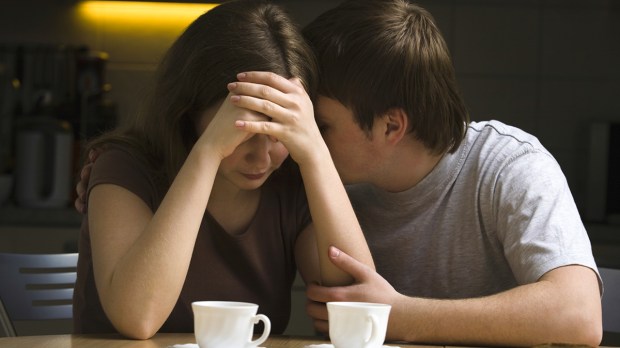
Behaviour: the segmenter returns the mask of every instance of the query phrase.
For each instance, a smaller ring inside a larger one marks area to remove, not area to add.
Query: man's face
[[[353,112],[338,101],[320,95],[315,104],[315,117],[339,174],[345,184],[350,184],[362,182],[371,182],[372,176],[381,160],[377,157],[376,145],[372,139],[371,135],[361,129],[354,119]]]

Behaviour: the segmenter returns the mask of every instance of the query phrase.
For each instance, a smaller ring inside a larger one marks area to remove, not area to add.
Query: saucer
[[[176,344],[166,347],[169,348],[199,348],[198,344],[192,343],[187,343],[185,344]],[[266,348],[264,347],[256,347],[259,348]]]
[[[335,347],[331,344],[313,344],[309,345],[307,345],[303,348],[333,348]],[[384,345],[383,348],[401,348],[397,346],[388,346]]]

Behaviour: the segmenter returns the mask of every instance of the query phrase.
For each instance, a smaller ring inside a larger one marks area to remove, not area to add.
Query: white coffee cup
[[[262,314],[257,314],[258,308],[257,304],[241,302],[219,301],[198,301],[192,303],[192,308],[194,315],[194,331],[198,346],[201,348],[245,348],[256,347],[267,339],[270,333],[271,325],[269,318]],[[261,336],[252,342],[254,327],[261,320],[264,325],[264,330]]]
[[[369,303],[361,302],[327,302],[329,325],[329,334],[331,342],[335,348],[380,348],[384,343],[391,306],[386,304]]]

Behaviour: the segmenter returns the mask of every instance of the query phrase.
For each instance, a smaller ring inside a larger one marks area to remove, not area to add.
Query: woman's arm
[[[327,253],[330,245],[337,246],[370,267],[374,268],[374,263],[362,232],[343,185],[315,121],[312,103],[299,80],[295,78],[288,80],[276,74],[267,72],[249,72],[238,75],[239,81],[229,84],[229,90],[236,95],[231,98],[234,104],[270,116],[272,121],[252,122],[237,121],[237,127],[252,132],[270,135],[283,143],[299,166],[303,178],[313,223],[300,237],[296,249],[297,253],[317,250],[320,268],[320,277],[323,285],[339,285],[351,283],[352,278],[337,268],[329,261]],[[309,257],[297,258],[298,265],[305,281],[310,272]],[[313,232],[317,238],[310,238]]]
[[[98,185],[92,189],[89,198],[89,220],[95,280],[102,305],[109,319],[120,333],[133,338],[146,339],[155,334],[168,317],[180,294],[191,258],[197,233],[208,201],[218,162],[208,154],[200,154],[192,152],[180,171],[155,214],[138,196],[119,186],[106,184]]]
[[[197,234],[207,206],[220,162],[251,134],[235,129],[233,119],[248,119],[248,111],[225,102],[206,112],[213,118],[191,151],[155,213],[136,195],[125,189],[115,185],[104,184],[95,186],[91,191],[88,200],[89,221],[95,278],[102,305],[108,317],[119,332],[133,338],[146,339],[155,334],[168,317],[179,297],[191,259]]]

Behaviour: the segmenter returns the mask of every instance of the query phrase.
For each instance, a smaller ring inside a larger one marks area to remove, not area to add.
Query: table
[[[176,344],[191,343],[195,342],[194,334],[188,333],[160,333],[148,340],[130,340],[116,334],[92,335],[79,334],[77,335],[58,335],[36,336],[8,337],[0,337],[0,348],[165,348]],[[262,346],[266,348],[303,348],[308,345],[313,344],[326,344],[330,342],[314,337],[303,337],[285,336],[273,335]],[[449,348],[449,346],[434,346],[396,343],[388,343],[388,346],[427,348],[436,348],[440,347]],[[549,345],[543,347],[559,347],[566,348],[570,345],[563,345],[555,346]]]
[[[82,334],[74,335],[24,336],[20,337],[0,338],[0,348],[165,348],[175,344],[191,343],[195,343],[194,335],[190,333],[160,333],[148,340],[131,340],[115,334],[105,335],[86,335]],[[302,348],[311,344],[326,344],[330,342],[314,337],[301,337],[283,336],[273,335],[262,346],[268,348]],[[406,347],[438,347],[436,346],[427,346],[403,344],[388,344],[393,346]]]

